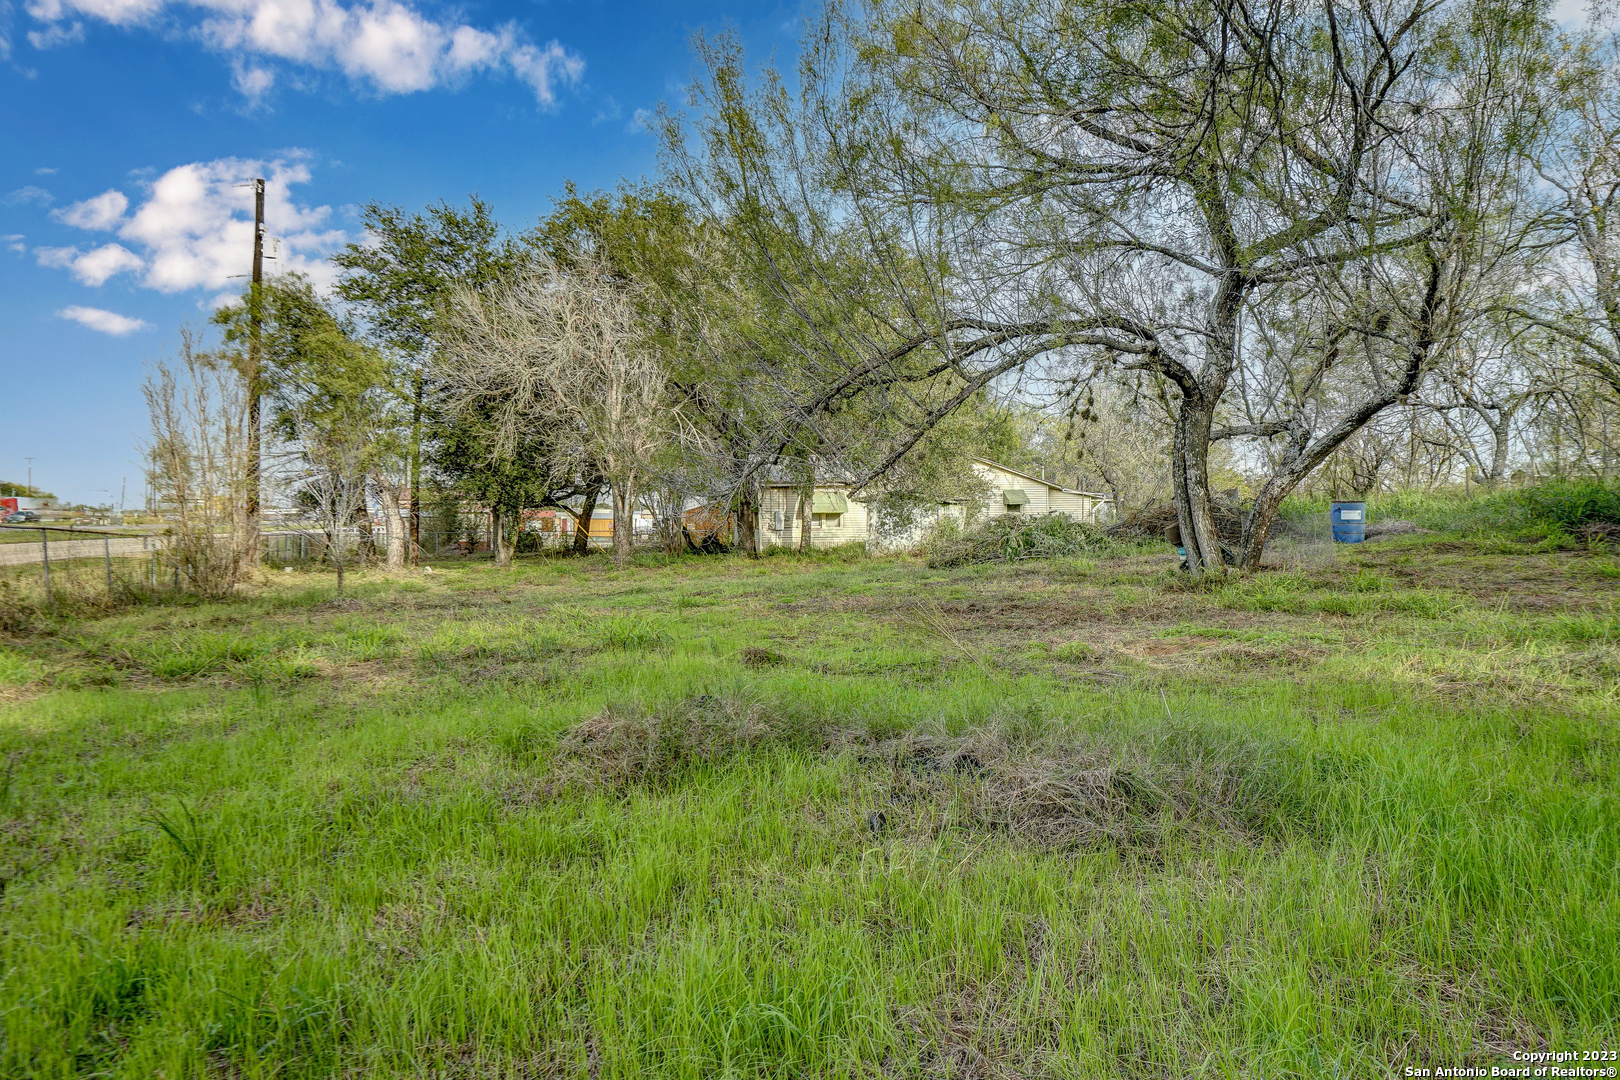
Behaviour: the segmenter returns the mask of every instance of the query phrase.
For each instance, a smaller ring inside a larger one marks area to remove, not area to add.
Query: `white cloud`
[[[39,167],[34,170],[34,174],[42,176],[54,175],[58,170],[54,167]]]
[[[114,336],[124,336],[142,330],[150,329],[150,324],[142,320],[121,315],[104,309],[82,306],[69,306],[56,312],[58,317],[73,321],[92,330]]]
[[[108,230],[121,220],[128,207],[128,198],[121,192],[111,189],[95,197],[52,212],[51,216],[61,222],[77,228],[89,230]]]
[[[78,31],[75,19],[93,19],[123,27],[155,23],[163,16],[231,58],[236,88],[254,102],[269,88],[274,73],[251,59],[278,61],[323,70],[335,70],[382,93],[411,93],[458,81],[472,72],[505,70],[530,87],[541,106],[553,105],[558,87],[578,84],[585,62],[554,40],[542,47],[526,42],[513,23],[492,31],[427,16],[403,0],[359,0],[346,6],[341,0],[32,0],[27,11],[42,27],[36,47],[65,42]],[[187,25],[184,14],[194,12],[201,17]]]
[[[615,121],[621,118],[623,114],[622,108],[613,96],[609,95],[605,97],[590,121],[591,126],[595,127],[605,122]]]
[[[146,265],[140,257],[117,243],[110,243],[82,253],[77,247],[42,247],[34,250],[40,266],[68,269],[82,284],[98,287],[117,274],[142,270]]]
[[[53,197],[49,191],[33,185],[28,185],[8,193],[0,202],[10,206],[30,204],[43,206],[49,204],[53,201]]]
[[[138,273],[140,284],[167,294],[201,288],[216,290],[236,287],[251,267],[253,194],[242,182],[257,176],[266,178],[266,213],[268,273],[302,272],[324,287],[335,280],[335,272],[323,257],[348,239],[346,232],[329,227],[330,207],[309,207],[293,201],[291,187],[311,181],[311,172],[304,154],[294,153],[272,161],[230,159],[193,163],[172,168],[146,185],[144,197],[131,213],[129,197],[115,189],[60,211],[58,219],[86,230],[115,228],[120,241],[85,252],[76,247],[41,248],[34,250],[40,265],[68,269],[82,283],[98,286],[120,272]]]
[[[644,134],[652,131],[652,122],[655,117],[654,111],[646,108],[636,108],[630,121],[626,124],[625,131],[630,134]]]
[[[480,70],[497,65],[513,45],[511,33],[495,34],[468,26],[459,26],[451,34],[446,60],[451,70],[458,73]]]
[[[507,59],[517,76],[534,90],[537,101],[544,106],[551,106],[555,100],[553,84],[559,82],[570,86],[577,85],[584,73],[584,61],[575,54],[570,53],[554,39],[542,49],[529,45],[518,46]]]
[[[233,62],[232,86],[246,98],[251,106],[258,106],[273,86],[275,79],[275,72],[266,66],[248,64],[238,59]]]
[[[21,234],[11,234],[0,237],[0,242],[4,242],[8,249],[15,253],[26,253],[25,235]]]
[[[63,20],[71,12],[98,19],[119,26],[129,26],[145,21],[162,9],[165,0],[32,0],[26,6],[28,13],[40,22],[50,23]]]
[[[83,23],[75,21],[70,23],[57,23],[49,24],[42,30],[31,31],[26,35],[29,42],[36,50],[46,50],[62,45],[77,43],[85,38]]]

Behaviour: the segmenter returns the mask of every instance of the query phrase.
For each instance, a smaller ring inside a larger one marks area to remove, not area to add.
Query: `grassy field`
[[[917,560],[840,556],[648,560],[618,573],[601,557],[358,577],[340,600],[327,577],[297,573],[232,603],[154,607],[5,638],[0,651],[0,1068],[4,1076],[877,1077],[1369,1077],[1420,1067],[1508,1064],[1514,1050],[1620,1047],[1620,560],[1600,554],[1425,535],[1356,549],[1311,572],[1266,573],[1200,589],[1177,579],[1170,554],[931,570]]]

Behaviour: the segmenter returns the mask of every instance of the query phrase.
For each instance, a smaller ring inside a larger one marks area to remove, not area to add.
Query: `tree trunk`
[[[582,511],[576,517],[576,530],[572,547],[573,553],[577,555],[589,554],[589,528],[600,492],[598,487],[583,497]]]
[[[379,498],[382,505],[386,547],[386,569],[393,571],[404,569],[406,561],[406,531],[400,509],[399,488],[388,480],[377,478]]]
[[[1224,565],[1210,501],[1207,459],[1214,407],[1214,400],[1184,398],[1176,418],[1173,453],[1173,477],[1175,504],[1189,571],[1196,576],[1206,572],[1224,575]]]
[[[632,551],[633,537],[633,491],[628,480],[611,485],[611,495],[613,510],[613,546],[615,568],[622,569],[627,566]]]
[[[1493,447],[1491,467],[1486,479],[1489,486],[1494,490],[1505,478],[1511,442],[1511,430],[1512,420],[1516,410],[1504,408],[1500,410],[1494,422],[1487,417],[1487,422],[1493,437]]]
[[[744,486],[737,504],[736,514],[737,520],[737,544],[752,556],[759,555],[758,506],[752,481],[748,481]]]
[[[796,513],[800,524],[800,533],[798,547],[800,553],[808,553],[811,549],[811,536],[813,516],[813,505],[814,491],[813,484],[800,491],[799,501]]]
[[[492,509],[491,515],[492,525],[492,546],[498,568],[511,566],[514,543],[509,545],[506,514],[497,509]]]
[[[1281,503],[1297,482],[1288,482],[1281,478],[1273,477],[1262,487],[1244,521],[1239,564],[1245,570],[1253,571],[1258,569],[1270,531],[1274,525]]]
[[[419,371],[413,379],[413,404],[410,453],[409,524],[409,554],[413,565],[418,561],[420,550],[420,483],[421,461],[421,430],[423,414],[424,380]]]
[[[357,551],[362,559],[369,559],[375,555],[375,545],[372,532],[368,506],[363,498],[354,511],[354,519],[357,529]]]

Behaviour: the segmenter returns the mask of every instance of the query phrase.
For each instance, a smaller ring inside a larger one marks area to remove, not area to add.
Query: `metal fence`
[[[178,591],[183,587],[178,568],[165,559],[159,538],[150,534],[135,534],[55,526],[22,526],[0,525],[0,581],[5,584],[8,598],[14,603],[37,606],[49,611],[90,602],[114,602],[159,589]]]

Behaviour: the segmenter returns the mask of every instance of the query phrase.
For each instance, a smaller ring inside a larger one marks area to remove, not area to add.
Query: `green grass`
[[[1620,481],[1597,478],[1548,480],[1538,484],[1479,493],[1406,491],[1370,494],[1366,498],[1369,522],[1404,519],[1430,530],[1456,532],[1496,544],[1499,553],[1520,554],[1569,546],[1580,527],[1592,523],[1620,524]],[[1326,513],[1331,500],[1323,496],[1290,498],[1285,504],[1285,514]]]
[[[0,647],[0,1075],[17,1076],[1303,1077],[1400,1075],[1406,1067],[1509,1064],[1513,1050],[1612,1048],[1620,1038],[1620,619],[1609,558],[1577,552],[1496,553],[1424,537],[1362,549],[1325,568],[1188,588],[1167,554],[932,570],[911,559],[642,557],[621,573],[601,558],[437,567],[433,575],[356,574],[342,602],[320,575],[289,575],[252,597],[52,624]]]

